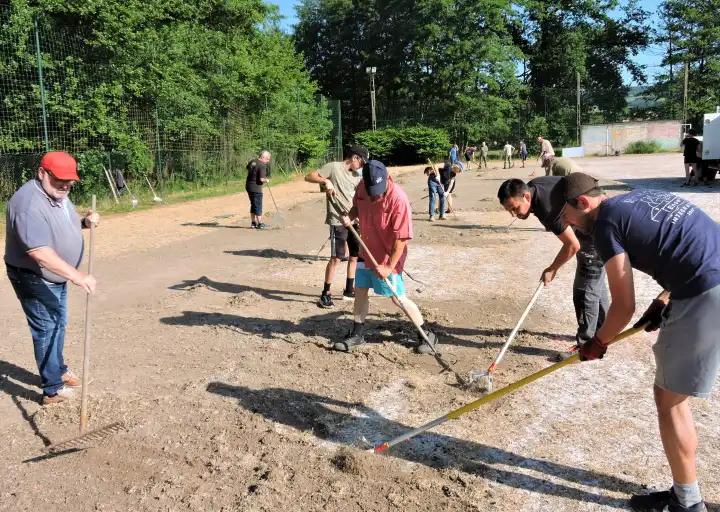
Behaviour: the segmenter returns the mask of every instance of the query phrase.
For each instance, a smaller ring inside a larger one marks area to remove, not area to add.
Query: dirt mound
[[[247,290],[234,295],[227,299],[227,304],[233,307],[237,307],[255,304],[262,300],[261,296],[255,292],[250,290]]]
[[[364,476],[368,475],[367,460],[364,459],[363,454],[355,450],[352,450],[346,447],[342,447],[338,451],[331,459],[332,464],[344,473],[356,476]]]

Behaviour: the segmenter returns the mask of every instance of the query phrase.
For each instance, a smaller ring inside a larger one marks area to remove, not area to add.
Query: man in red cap
[[[79,179],[75,158],[64,152],[48,152],[41,159],[36,178],[25,183],[12,197],[8,203],[6,213],[6,243],[5,260],[8,276],[25,313],[34,343],[34,352],[43,390],[43,405],[58,403],[73,397],[72,388],[79,386],[79,380],[64,363],[63,352],[67,314],[67,280],[81,287],[88,293],[93,293],[96,286],[96,278],[78,270],[83,254],[83,239],[81,230],[99,222],[98,213],[90,212],[80,218],[68,196],[71,188]]]

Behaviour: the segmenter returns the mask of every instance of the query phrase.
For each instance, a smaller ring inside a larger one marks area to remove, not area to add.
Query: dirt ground
[[[96,269],[100,288],[93,302],[92,341],[91,428],[122,420],[128,429],[89,448],[52,457],[43,456],[43,446],[77,434],[78,402],[42,408],[28,328],[6,277],[0,278],[0,329],[6,333],[0,348],[0,510],[146,511],[204,510],[243,511],[309,510],[378,511],[597,511],[624,510],[628,496],[649,486],[665,489],[672,482],[659,440],[652,398],[654,335],[643,334],[611,349],[603,361],[568,367],[499,400],[399,446],[381,457],[364,451],[358,441],[382,442],[479,397],[457,386],[431,356],[416,355],[405,345],[413,336],[411,325],[384,299],[372,298],[368,338],[372,342],[350,355],[327,349],[350,328],[352,303],[337,301],[333,311],[315,306],[329,250],[314,258],[326,237],[323,200],[316,188],[299,181],[273,188],[286,220],[283,229],[249,230],[246,196],[234,195],[105,218],[97,232]],[[528,169],[501,170],[496,163],[488,172],[469,171],[459,178],[456,213],[444,222],[427,223],[421,167],[392,170],[414,203],[414,236],[406,269],[423,284],[407,280],[409,291],[440,335],[443,354],[460,374],[488,366],[530,297],[541,270],[551,261],[560,244],[533,219],[513,224],[494,199],[498,185],[509,176],[527,178]],[[494,379],[496,389],[549,364],[572,344],[575,324],[570,291],[575,265],[571,262],[542,294]],[[637,185],[681,192],[720,221],[720,188],[681,189],[682,156],[676,154],[583,159],[581,165],[604,180],[612,194]],[[700,436],[700,482],[713,511],[720,500],[720,418],[717,390],[710,400],[692,402]],[[72,286],[66,360],[81,371],[84,296]],[[639,310],[660,290],[649,278],[635,274]],[[338,274],[333,292],[340,293],[345,271]]]

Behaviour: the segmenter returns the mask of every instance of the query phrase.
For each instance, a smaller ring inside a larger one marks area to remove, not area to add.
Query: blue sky
[[[285,17],[281,24],[286,31],[291,32],[293,24],[297,21],[295,9],[295,5],[300,4],[299,0],[269,0],[269,3],[273,3],[279,6],[281,15]],[[647,66],[647,73],[650,77],[658,72],[658,68],[662,58],[660,54],[661,49],[657,48],[651,47],[642,54],[637,56],[634,60],[639,64]],[[652,13],[652,22],[656,21],[655,13],[657,12],[662,0],[640,0],[639,3],[644,9]],[[627,75],[626,80],[631,79]]]

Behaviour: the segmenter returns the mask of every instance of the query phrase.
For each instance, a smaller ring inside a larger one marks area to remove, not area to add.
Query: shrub
[[[659,143],[653,139],[649,141],[636,141],[629,144],[626,148],[624,152],[627,154],[638,154],[655,153],[662,152],[663,150]]]
[[[448,133],[442,129],[428,127],[420,125],[403,127],[389,127],[373,131],[366,131],[356,134],[354,139],[356,143],[367,147],[372,158],[378,159],[388,164],[410,164],[424,162],[429,158],[433,158],[439,155],[445,155],[450,147],[450,141]]]

